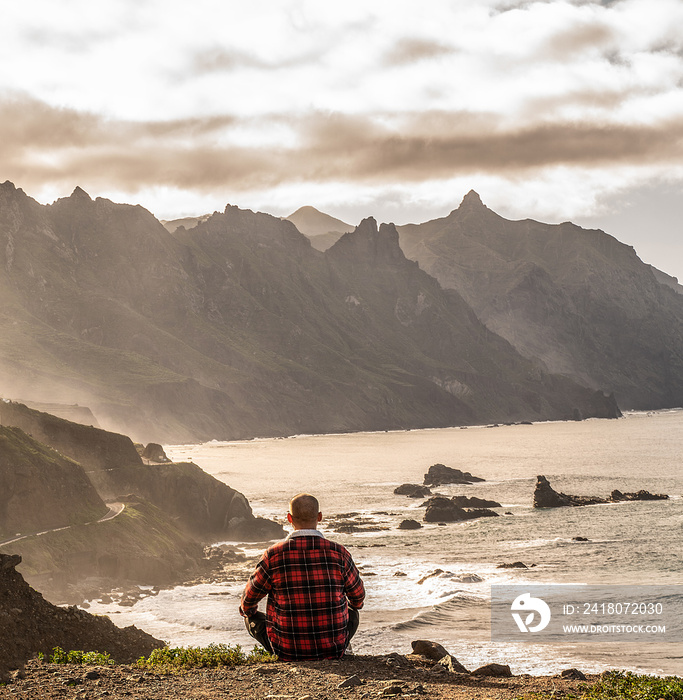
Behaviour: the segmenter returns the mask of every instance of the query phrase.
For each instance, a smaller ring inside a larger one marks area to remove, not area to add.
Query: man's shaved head
[[[293,521],[296,525],[313,524],[313,527],[318,522],[319,506],[318,500],[312,495],[306,493],[302,493],[290,499],[289,510]]]

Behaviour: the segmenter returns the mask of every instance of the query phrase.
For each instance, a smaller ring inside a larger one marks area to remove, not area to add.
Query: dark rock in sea
[[[419,655],[437,661],[449,655],[448,651],[440,644],[427,640],[415,640],[411,642],[413,654]]]
[[[451,497],[452,501],[457,505],[464,508],[491,508],[502,507],[501,504],[493,500],[485,499],[472,496],[472,497],[461,495]]]
[[[425,522],[458,522],[483,517],[497,517],[499,514],[485,508],[465,509],[460,506],[453,500],[445,497],[436,496],[431,498],[427,501],[427,507],[424,518]]]
[[[468,484],[485,481],[484,479],[474,476],[468,472],[462,472],[461,470],[448,467],[442,464],[436,464],[429,467],[428,471],[425,475],[423,484],[427,486],[437,486],[454,483],[459,484]]]
[[[662,500],[666,500],[670,497],[666,494],[653,494],[645,490],[640,490],[637,492],[623,493],[616,489],[611,492],[610,500],[614,502],[629,501],[641,501]]]
[[[509,665],[491,663],[482,666],[472,671],[471,674],[475,676],[500,677],[513,677]]]
[[[529,568],[527,565],[520,561],[515,561],[517,562],[499,564],[496,568],[503,569],[525,569]]]
[[[583,672],[575,668],[569,668],[571,669],[566,669],[561,672],[561,677],[572,680],[578,680],[585,681],[586,677]]]
[[[22,558],[17,555],[0,554],[0,619],[2,623],[2,633],[0,637],[0,677],[10,670],[22,667],[26,660],[39,652],[49,654],[56,645],[66,649],[96,650],[108,653],[119,663],[130,663],[143,655],[148,656],[153,649],[164,647],[163,642],[132,626],[121,629],[104,616],[96,616],[75,607],[62,608],[47,602],[42,595],[29,586],[15,568]]]
[[[627,501],[667,500],[669,495],[663,494],[653,494],[645,490],[629,493],[623,493],[618,490],[613,490],[609,498],[568,495],[563,493],[557,492],[552,488],[545,476],[538,475],[533,500],[533,507],[538,508],[550,508],[570,506],[582,506]]]
[[[408,496],[412,498],[423,498],[426,496],[430,496],[432,492],[430,488],[422,485],[414,484],[408,484],[406,483],[394,489],[394,494]]]
[[[261,541],[277,539],[284,537],[285,531],[281,525],[273,521],[258,517],[239,517],[231,519],[228,526],[228,536],[232,539],[244,541]]]
[[[452,522],[463,521],[467,519],[467,514],[465,510],[454,503],[449,498],[436,496],[429,499],[424,517],[425,522]]]
[[[499,514],[487,508],[476,508],[472,509],[466,509],[467,519],[475,519],[485,517],[499,517]]]
[[[157,463],[170,463],[171,461],[167,456],[161,445],[156,443],[150,443],[142,450],[141,457],[144,459]]]
[[[421,529],[422,527],[421,523],[413,519],[405,519],[399,524],[398,529],[407,530],[412,530]]]
[[[449,654],[448,654],[442,658],[437,663],[442,666],[450,673],[459,673],[468,674],[469,672],[456,658]]]

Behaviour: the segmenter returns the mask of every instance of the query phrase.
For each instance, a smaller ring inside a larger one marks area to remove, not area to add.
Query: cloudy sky
[[[471,188],[478,191],[487,205],[507,217],[599,226],[637,249],[642,259],[683,278],[683,0],[344,0],[336,3],[319,0],[96,0],[0,0],[0,181],[8,179],[43,203],[68,194],[79,184],[92,195],[141,204],[163,219],[221,210],[228,203],[285,216],[306,203],[355,224],[366,215],[397,223],[418,222],[448,214]]]

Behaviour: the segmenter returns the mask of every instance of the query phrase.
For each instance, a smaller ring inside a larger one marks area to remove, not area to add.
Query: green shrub
[[[255,646],[251,652],[245,653],[239,645],[211,644],[206,647],[167,648],[155,649],[147,658],[141,657],[137,663],[138,667],[158,669],[162,668],[173,669],[243,665],[276,661],[277,657],[270,654],[260,647]]]
[[[635,700],[681,700],[683,696],[683,678],[674,676],[660,677],[634,674],[630,672],[618,672],[614,671],[607,674],[581,696],[582,700],[610,700],[614,699]]]
[[[116,663],[107,652],[102,653],[95,651],[88,652],[75,650],[67,651],[58,646],[53,648],[52,653],[47,659],[48,663],[61,664],[78,664],[101,665],[112,665]],[[39,652],[38,657],[41,660],[45,660],[45,655]]]

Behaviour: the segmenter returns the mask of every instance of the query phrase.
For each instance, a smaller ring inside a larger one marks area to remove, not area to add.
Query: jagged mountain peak
[[[359,262],[371,262],[375,265],[379,262],[388,262],[395,263],[406,259],[399,245],[399,236],[394,224],[382,224],[378,227],[376,220],[372,217],[367,217],[361,221],[354,231],[347,233],[338,240],[328,251],[333,257],[342,258],[353,258]]]
[[[459,207],[459,211],[482,211],[489,209],[483,203],[479,194],[474,190],[470,190],[464,197]]]
[[[70,194],[70,199],[79,200],[86,200],[92,202],[92,199],[88,193],[79,186],[76,186],[71,195]]]

